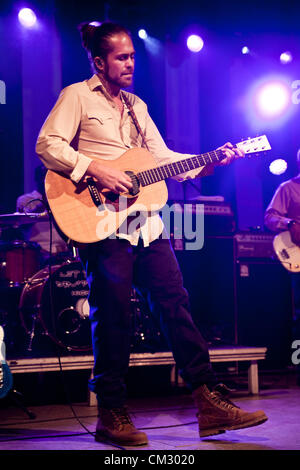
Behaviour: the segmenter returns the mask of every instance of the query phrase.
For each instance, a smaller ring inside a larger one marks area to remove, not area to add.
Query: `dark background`
[[[240,161],[225,170],[217,169],[214,175],[203,179],[199,191],[204,195],[222,195],[232,206],[237,219],[237,228],[242,224],[252,228],[254,222],[246,208],[257,200],[255,226],[260,224],[265,209],[278,185],[283,181],[295,175],[297,171],[295,156],[300,145],[299,130],[299,105],[294,105],[293,115],[279,126],[266,125],[257,129],[249,124],[247,110],[238,107],[239,98],[263,74],[285,74],[293,81],[300,80],[300,61],[299,2],[273,0],[272,2],[172,1],[113,0],[105,2],[86,1],[74,4],[68,2],[48,0],[43,2],[33,1],[26,5],[36,10],[41,21],[55,28],[60,49],[60,60],[57,64],[57,72],[60,76],[61,88],[91,76],[90,65],[81,44],[77,27],[80,22],[109,19],[124,24],[132,33],[137,53],[134,92],[148,103],[149,110],[162,135],[166,138],[168,107],[165,102],[166,88],[165,67],[160,57],[154,63],[137,33],[141,27],[163,44],[172,43],[181,51],[177,60],[185,60],[187,53],[184,42],[187,34],[198,31],[206,40],[200,61],[201,73],[198,90],[201,107],[198,119],[201,147],[203,152],[213,149],[229,140],[234,142],[261,133],[267,133],[273,149],[269,154],[254,161]],[[280,328],[288,328],[290,305],[286,294],[289,288],[283,268],[278,274],[268,264],[251,268],[254,273],[248,280],[238,280],[239,298],[234,300],[233,281],[234,268],[231,242],[208,242],[200,253],[178,253],[199,326],[207,327],[209,337],[211,325],[221,329],[221,335],[230,341],[234,339],[234,301],[238,302],[241,326],[241,340],[249,341],[249,327],[262,320],[261,329],[264,333],[263,339],[255,337],[254,342],[267,341],[280,347]],[[30,110],[34,127],[33,140],[36,136],[59,92],[47,79],[49,63],[53,58],[53,43],[49,40],[41,53],[39,41],[26,43],[16,15],[22,3],[3,1],[0,7],[0,79],[6,83],[6,104],[0,104],[0,147],[1,153],[0,214],[14,212],[16,198],[30,188],[33,172],[29,170],[25,147],[24,128],[28,133],[28,106],[23,104],[28,102],[28,68],[35,78],[33,89],[34,105]],[[288,171],[279,177],[269,173],[269,162],[278,157],[287,159]],[[285,66],[279,63],[279,53],[290,49],[294,57],[293,62]],[[246,44],[255,54],[242,57],[240,50]],[[202,312],[198,314],[202,293],[205,297]],[[273,321],[274,336],[266,336]],[[38,161],[32,151],[32,168]],[[265,281],[265,291],[260,293],[259,286]],[[38,65],[31,69],[30,59]],[[269,307],[276,315],[273,320]],[[177,84],[184,89],[185,82]],[[183,183],[189,189],[190,183]]]
[[[205,39],[205,44],[199,89],[201,112],[199,116],[199,126],[201,138],[201,151],[208,151],[229,140],[234,142],[253,134],[244,114],[237,110],[235,104],[240,92],[250,86],[257,77],[264,73],[285,73],[293,80],[299,79],[300,43],[298,24],[300,8],[298,2],[287,1],[259,2],[246,2],[158,1],[149,2],[129,0],[100,2],[84,1],[73,8],[69,2],[49,1],[31,2],[27,5],[35,9],[42,20],[52,20],[58,32],[61,49],[61,81],[62,87],[77,81],[83,80],[91,75],[90,67],[77,30],[78,24],[84,21],[108,19],[122,23],[131,30],[137,52],[137,59],[134,89],[136,93],[147,102],[150,113],[164,137],[166,128],[165,84],[163,67],[154,69],[143,42],[136,35],[141,26],[164,44],[168,40],[183,48],[185,36],[190,32],[199,32]],[[0,140],[2,163],[0,191],[0,210],[3,214],[15,210],[15,198],[24,191],[23,106],[24,91],[22,87],[22,30],[16,19],[21,3],[3,1],[1,5],[1,17],[0,21],[1,43],[0,79],[6,82],[6,105],[0,105]],[[272,152],[255,164],[251,163],[251,172],[254,167],[263,188],[263,203],[265,208],[279,183],[296,173],[295,155],[299,145],[298,128],[299,112],[298,106],[292,117],[279,128],[265,127],[261,133],[267,133],[273,148]],[[235,208],[237,183],[234,173],[234,168],[230,168],[225,172],[217,170],[214,176],[202,180],[202,194],[222,194]],[[270,174],[268,167],[271,160],[278,156],[286,158],[289,164],[287,173],[278,177]],[[279,63],[278,56],[284,50],[291,50],[295,60],[284,67]],[[45,52],[39,60],[40,70],[36,70],[36,75],[40,75],[51,54],[51,46],[49,42],[49,57]],[[256,56],[241,57],[240,51],[244,43],[255,50]],[[241,60],[239,73],[232,79],[231,68]],[[36,125],[39,130],[51,106],[40,117]],[[34,44],[29,54],[38,55],[38,44]],[[46,95],[50,90],[42,87],[35,94]],[[53,106],[57,94],[52,92],[50,102]]]

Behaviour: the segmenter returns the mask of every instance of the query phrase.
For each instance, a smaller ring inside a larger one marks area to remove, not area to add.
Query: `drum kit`
[[[7,353],[11,357],[20,357],[20,355],[52,355],[58,346],[60,353],[87,353],[92,351],[89,316],[89,305],[88,301],[89,289],[84,269],[76,253],[71,251],[60,258],[56,257],[45,263],[41,264],[40,247],[37,243],[22,240],[15,236],[11,236],[12,229],[19,229],[24,225],[31,224],[46,217],[39,214],[29,214],[16,213],[0,215],[0,228],[4,234],[7,229],[10,233],[9,240],[0,241],[0,323],[5,329]],[[148,303],[145,296],[133,288],[131,298],[133,332],[131,348],[135,351],[151,350],[161,348],[161,338],[159,329],[153,322]]]
[[[54,257],[45,264],[41,262],[40,247],[37,243],[16,239],[11,233],[25,225],[47,219],[39,214],[31,214],[16,213],[0,215],[0,227],[3,233],[9,230],[11,239],[0,241],[0,322],[6,329],[6,343],[10,357],[24,353],[40,353],[47,354],[49,345],[58,346],[61,351],[76,352],[87,352],[92,350],[91,346],[88,297],[89,293],[88,283],[82,265],[76,254],[68,253],[61,257]]]

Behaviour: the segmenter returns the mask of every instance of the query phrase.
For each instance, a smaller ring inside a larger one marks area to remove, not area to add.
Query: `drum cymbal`
[[[35,223],[39,221],[46,221],[49,219],[48,214],[47,212],[37,213],[24,213],[14,212],[16,213],[8,214],[0,214],[0,227],[17,227],[26,224],[31,224]]]

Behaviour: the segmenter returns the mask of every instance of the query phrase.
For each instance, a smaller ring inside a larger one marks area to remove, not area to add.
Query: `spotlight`
[[[96,27],[101,26],[101,23],[97,21],[93,21],[88,24]]]
[[[291,62],[292,60],[292,54],[288,51],[284,52],[280,55],[280,61],[282,64],[286,64]]]
[[[248,54],[250,53],[250,52],[249,48],[246,46],[245,45],[242,49],[242,54],[245,54],[243,55]]]
[[[277,81],[267,83],[260,87],[258,91],[255,99],[257,108],[259,113],[262,117],[269,118],[275,118],[281,115],[286,111],[288,106],[290,103],[290,91],[287,85],[282,82]]]
[[[19,21],[22,25],[23,26],[27,28],[31,28],[36,24],[37,18],[34,12],[34,11],[29,8],[22,8],[19,12],[18,17]]]
[[[193,52],[197,52],[201,51],[204,45],[204,43],[201,37],[193,34],[194,35],[190,35],[187,40],[187,46],[189,50]]]
[[[141,29],[138,31],[138,35],[141,39],[145,39],[143,40],[147,39],[148,36],[146,31],[145,29]]]
[[[276,159],[270,163],[269,168],[270,172],[275,175],[280,175],[284,173],[286,171],[287,167],[287,163],[285,160],[281,159]]]

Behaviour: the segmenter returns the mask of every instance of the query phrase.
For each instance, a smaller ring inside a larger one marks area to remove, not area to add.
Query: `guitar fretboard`
[[[136,175],[139,181],[142,186],[146,186],[189,171],[206,165],[210,163],[214,163],[221,160],[225,157],[221,150],[215,150],[210,152],[178,161],[177,162],[164,165],[154,168],[140,172]]]

